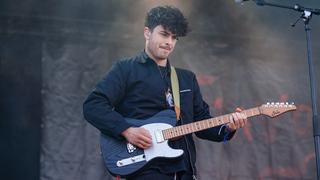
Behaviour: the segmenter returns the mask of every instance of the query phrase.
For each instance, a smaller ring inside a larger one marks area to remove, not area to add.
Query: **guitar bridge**
[[[124,159],[121,160],[116,163],[118,167],[121,167],[136,163],[143,161],[147,160],[146,159],[144,154],[140,155],[132,157],[131,157]]]

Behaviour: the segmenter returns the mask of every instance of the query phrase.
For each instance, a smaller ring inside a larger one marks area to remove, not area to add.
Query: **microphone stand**
[[[304,22],[304,28],[306,33],[308,62],[309,72],[310,83],[311,95],[312,108],[313,130],[314,140],[315,150],[316,162],[317,176],[317,180],[320,180],[320,150],[319,152],[320,144],[320,125],[317,108],[317,86],[315,77],[314,66],[312,58],[311,35],[311,29],[309,23],[312,17],[312,15],[320,15],[320,9],[307,8],[297,4],[292,7],[288,6],[271,3],[266,2],[263,0],[253,0],[257,5],[262,6],[269,6],[281,8],[294,10],[302,13],[301,15],[295,23],[291,24],[293,28],[301,18]]]

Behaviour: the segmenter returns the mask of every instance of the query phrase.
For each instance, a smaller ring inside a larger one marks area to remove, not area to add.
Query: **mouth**
[[[171,51],[171,48],[167,46],[160,46],[160,48],[168,51]]]

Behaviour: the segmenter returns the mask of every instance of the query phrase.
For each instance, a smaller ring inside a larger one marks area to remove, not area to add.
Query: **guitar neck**
[[[192,133],[208,129],[214,127],[224,124],[226,124],[230,122],[230,117],[232,113],[228,114],[212,118],[183,125],[167,129],[162,131],[165,140],[166,139],[167,140],[175,138]],[[248,117],[251,117],[256,116],[261,114],[259,107],[249,109],[241,111]]]

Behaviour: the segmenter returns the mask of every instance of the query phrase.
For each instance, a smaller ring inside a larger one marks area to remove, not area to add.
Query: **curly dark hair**
[[[189,29],[187,20],[179,9],[172,6],[157,6],[159,7],[152,8],[147,14],[145,20],[145,27],[147,27],[152,30],[158,25],[162,25],[164,29],[165,29],[176,35],[178,37],[186,36],[189,31],[190,33],[190,29]]]

